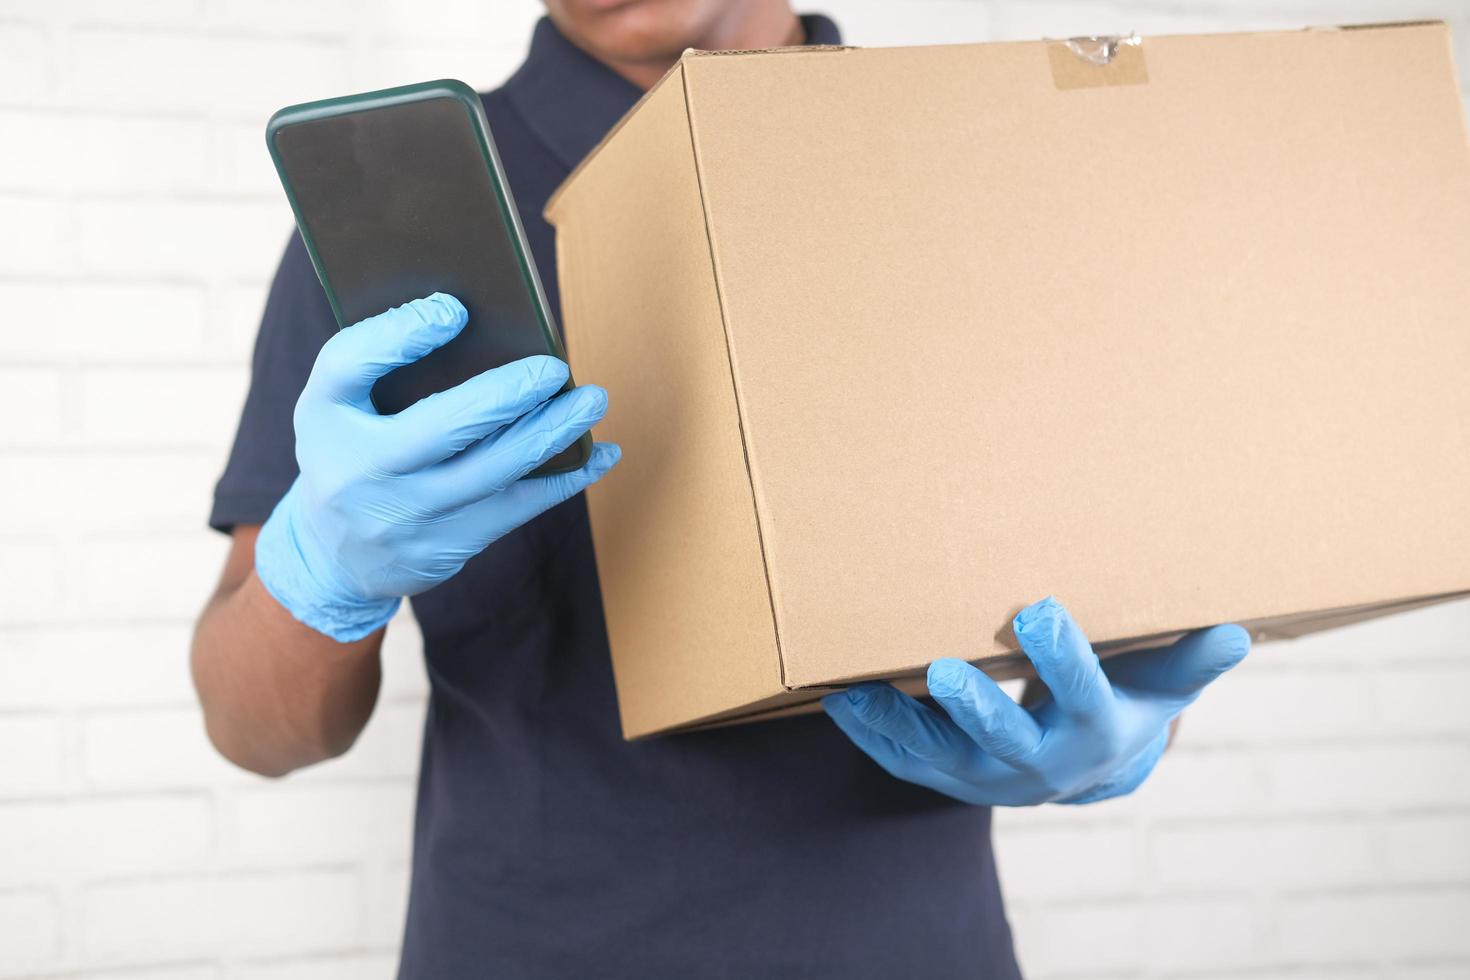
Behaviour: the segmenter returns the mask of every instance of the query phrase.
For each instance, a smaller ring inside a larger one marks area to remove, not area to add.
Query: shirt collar
[[[642,96],[643,91],[568,41],[547,17],[542,17],[535,26],[528,58],[504,85],[503,92],[532,130],[562,164],[571,170]],[[801,17],[808,44],[842,44],[838,28],[832,20],[822,15],[805,15]]]

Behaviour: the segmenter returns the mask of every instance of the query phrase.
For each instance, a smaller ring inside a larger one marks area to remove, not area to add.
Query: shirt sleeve
[[[293,233],[271,286],[255,344],[249,389],[226,467],[216,486],[208,524],[227,534],[236,524],[262,524],[297,476],[293,419],[293,410],[322,345],[336,332],[337,323],[299,235]]]

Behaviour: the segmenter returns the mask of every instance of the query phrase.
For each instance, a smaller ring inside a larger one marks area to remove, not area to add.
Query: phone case
[[[348,117],[362,118],[358,114],[448,98],[465,112],[484,167],[532,315],[539,326],[539,340],[517,355],[544,353],[565,359],[564,350],[477,92],[461,81],[444,79],[290,106],[273,113],[266,127],[267,144],[306,249],[340,328],[414,296],[403,296],[367,310],[346,308],[324,260],[322,250],[292,180],[280,143],[282,135],[293,127]],[[391,372],[375,386],[373,397],[378,410],[389,413],[401,410],[414,394],[419,397],[466,378],[446,372],[452,355],[435,351],[420,362]],[[585,433],[578,442],[537,470],[534,475],[566,471],[583,466],[591,452],[591,435]],[[472,318],[464,333],[496,330],[494,322],[478,322],[472,305]],[[470,338],[457,338],[442,350],[461,345]],[[480,364],[472,374],[496,365]],[[416,381],[417,387],[402,380]]]

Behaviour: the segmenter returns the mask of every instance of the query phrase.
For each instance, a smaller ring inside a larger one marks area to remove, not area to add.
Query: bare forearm
[[[197,624],[191,656],[192,671],[211,741],[222,754],[241,767],[265,775],[277,776],[346,752],[373,711],[379,685],[382,630],[354,643],[339,643],[298,622],[268,594],[249,564],[227,575]],[[253,554],[253,528],[236,530],[236,549]]]

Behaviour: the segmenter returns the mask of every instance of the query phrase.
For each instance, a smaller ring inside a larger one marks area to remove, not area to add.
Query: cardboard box
[[[588,494],[625,734],[631,737],[790,709],[859,678],[919,678],[934,657],[961,656],[1003,673],[1017,664],[1009,619],[1026,602],[1055,593],[1107,648],[1228,620],[1287,635],[1470,590],[1470,151],[1444,24],[1146,39],[1100,64],[1061,42],[885,49],[815,48],[684,57],[552,197],[565,321],[575,376],[608,386],[612,408],[598,435],[624,445],[625,461]]]

